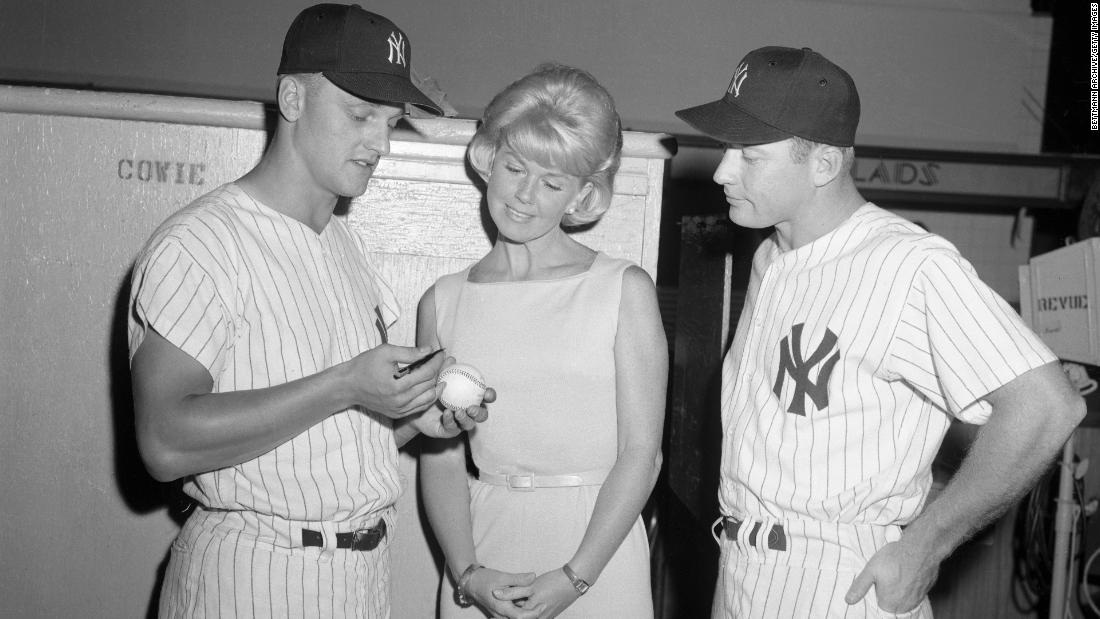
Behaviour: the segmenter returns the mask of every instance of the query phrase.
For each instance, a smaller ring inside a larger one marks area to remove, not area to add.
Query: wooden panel
[[[140,463],[134,437],[126,338],[126,309],[129,293],[129,270],[136,252],[161,219],[196,196],[244,172],[257,159],[265,141],[261,132],[136,121],[0,113],[0,317],[0,391],[4,396],[0,432],[0,498],[0,557],[17,566],[0,585],[5,617],[145,617],[161,565],[178,525],[166,508],[166,487],[151,480]]]
[[[465,161],[465,145],[477,127],[472,120],[412,120],[418,139],[437,134],[442,143],[424,143],[405,132],[398,135],[391,149],[391,155],[380,164],[368,192],[352,201],[348,222],[377,254],[423,255],[477,260],[491,248],[491,222],[484,208],[481,181]],[[614,184],[612,207],[598,224],[573,233],[578,240],[615,256],[635,260],[656,279],[657,251],[665,157],[654,157],[663,150],[658,136],[629,132],[624,137],[623,160]]]

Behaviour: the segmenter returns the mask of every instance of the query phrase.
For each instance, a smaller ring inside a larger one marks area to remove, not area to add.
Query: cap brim
[[[763,144],[781,141],[790,138],[792,134],[778,129],[747,113],[737,106],[730,103],[723,98],[709,103],[677,111],[675,115],[683,120],[697,130],[724,143],[746,145]]]
[[[397,103],[406,103],[415,105],[436,115],[443,115],[443,110],[425,94],[417,88],[407,78],[387,73],[345,72],[324,71],[323,75],[335,85],[356,96],[365,99]]]

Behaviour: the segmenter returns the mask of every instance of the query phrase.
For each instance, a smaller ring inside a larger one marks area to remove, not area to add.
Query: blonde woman
[[[432,441],[421,456],[422,485],[427,513],[449,567],[442,583],[441,617],[652,617],[648,546],[640,514],[658,476],[667,378],[667,349],[652,280],[641,267],[584,246],[567,233],[565,228],[595,223],[609,207],[622,143],[620,122],[610,95],[591,75],[573,67],[546,65],[512,84],[493,99],[469,148],[468,159],[487,184],[486,199],[498,235],[489,253],[465,271],[440,278],[419,303],[418,345],[443,346],[456,360],[479,367],[497,390],[491,419],[470,435],[468,446],[479,477],[467,478],[467,443],[461,439]]]

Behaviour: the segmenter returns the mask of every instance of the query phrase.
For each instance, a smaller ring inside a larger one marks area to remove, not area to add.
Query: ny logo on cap
[[[393,32],[388,36],[389,52],[388,61],[391,63],[396,63],[406,67],[407,64],[405,50],[405,41],[402,33]]]
[[[748,68],[747,63],[742,62],[737,68],[726,93],[733,93],[735,98],[739,96],[739,90],[747,75]]]

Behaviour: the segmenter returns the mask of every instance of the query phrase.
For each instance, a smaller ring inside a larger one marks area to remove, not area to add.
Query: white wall
[[[480,0],[476,2],[377,0],[362,4],[391,18],[407,30],[414,44],[414,69],[436,79],[462,115],[475,116],[495,91],[543,61],[552,59],[588,68],[610,88],[628,125],[639,130],[689,132],[672,114],[679,108],[717,98],[727,86],[733,67],[748,50],[770,44],[813,47],[851,71],[860,89],[865,111],[857,142],[869,145],[1038,153],[1051,27],[1050,18],[1030,16],[1029,0],[687,0],[680,2],[621,0]],[[270,100],[283,33],[295,13],[312,2],[300,0],[196,0],[168,3],[115,0],[8,0],[0,27],[0,79],[78,83],[103,87]]]
[[[178,529],[165,508],[164,488],[147,476],[136,453],[126,339],[128,271],[137,252],[157,224],[180,205],[249,169],[263,149],[263,131],[239,132],[138,122],[0,113],[0,262],[0,394],[0,617],[143,617],[151,601],[159,568]],[[185,164],[181,183],[172,164],[163,183],[140,161],[175,160]],[[190,162],[203,165],[192,178]]]

